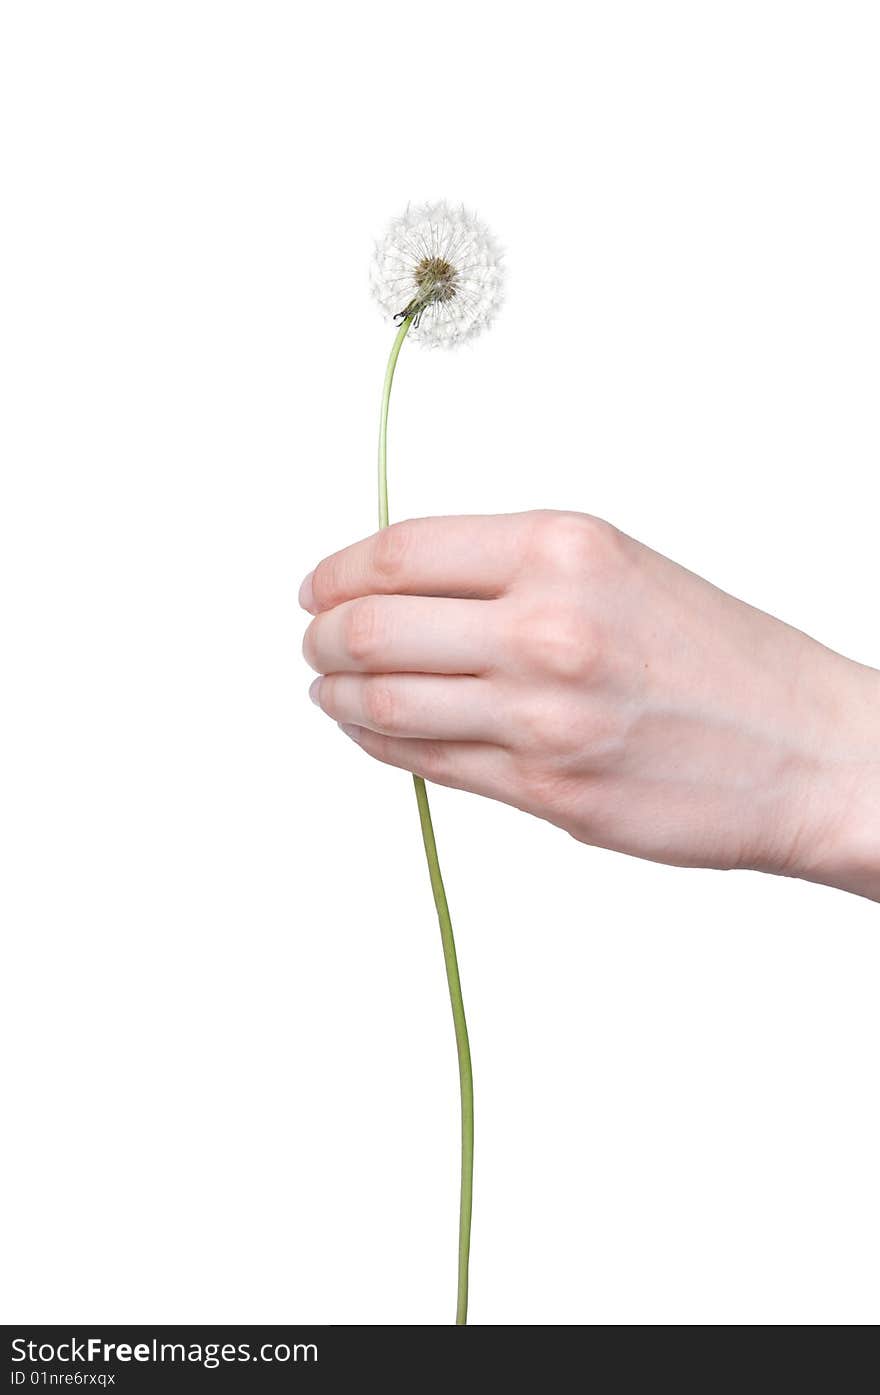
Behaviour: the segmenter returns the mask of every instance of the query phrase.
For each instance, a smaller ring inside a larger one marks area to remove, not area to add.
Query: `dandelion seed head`
[[[502,252],[488,229],[463,207],[442,202],[409,206],[403,215],[393,220],[376,248],[371,270],[372,293],[389,320],[414,315],[410,337],[428,346],[452,347],[475,336],[490,325],[501,303],[503,288]]]

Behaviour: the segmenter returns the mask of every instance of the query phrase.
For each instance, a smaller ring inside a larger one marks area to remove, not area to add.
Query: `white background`
[[[377,399],[390,336],[367,295],[372,240],[407,201],[444,196],[476,207],[507,246],[510,297],[493,333],[455,355],[404,350],[392,413],[392,514],[564,507],[591,511],[845,653],[880,666],[877,547],[880,63],[876,6],[851,3],[300,5],[295,3],[5,3],[0,28],[3,408],[2,593],[3,1230],[4,1320],[448,1322],[454,1311],[458,1086],[442,962],[408,777],[373,764],[308,703],[295,589],[320,556],[373,528]],[[477,1160],[471,1320],[482,1323],[867,1322],[880,1317],[879,908],[832,890],[753,875],[673,870],[589,849],[513,810],[440,790],[434,813],[457,929],[477,1079]]]

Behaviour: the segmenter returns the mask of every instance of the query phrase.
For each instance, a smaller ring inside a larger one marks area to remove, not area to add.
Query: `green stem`
[[[461,1112],[461,1170],[456,1325],[466,1325],[468,1300],[468,1274],[472,1210],[474,1121],[473,1080],[468,1034],[452,923],[441,872],[427,791],[424,779],[413,776],[424,847],[439,925],[454,1025],[459,1069]],[[387,426],[390,395],[395,369],[402,345],[414,317],[409,315],[403,321],[394,340],[385,375],[381,408],[378,463],[379,528],[386,528],[389,522],[387,479]]]
[[[395,338],[388,360],[383,387],[380,420],[378,463],[378,498],[379,528],[384,530],[389,524],[389,517],[387,475],[387,429],[390,395],[397,361],[405,338],[413,322],[414,316],[408,316],[402,322]]]

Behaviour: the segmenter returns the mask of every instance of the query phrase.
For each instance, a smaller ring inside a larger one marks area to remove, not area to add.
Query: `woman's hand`
[[[304,656],[321,675],[311,687],[312,699],[372,756],[435,781],[499,799],[559,825],[582,841],[671,864],[753,868],[822,881],[880,899],[880,673],[844,659],[796,630],[721,591],[598,519],[573,513],[538,512],[519,515],[422,519],[399,523],[322,561],[302,585],[301,604],[315,615],[305,635]]]

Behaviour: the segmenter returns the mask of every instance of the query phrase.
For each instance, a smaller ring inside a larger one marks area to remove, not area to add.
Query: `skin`
[[[582,842],[684,867],[749,868],[816,881],[880,900],[880,672],[847,660],[797,630],[730,596],[595,517],[573,513],[535,512],[515,515],[420,519],[398,523],[323,560],[303,583],[299,602],[314,616],[304,636],[304,657],[321,676],[311,685],[312,700],[371,756],[434,781],[503,801],[560,826]]]

